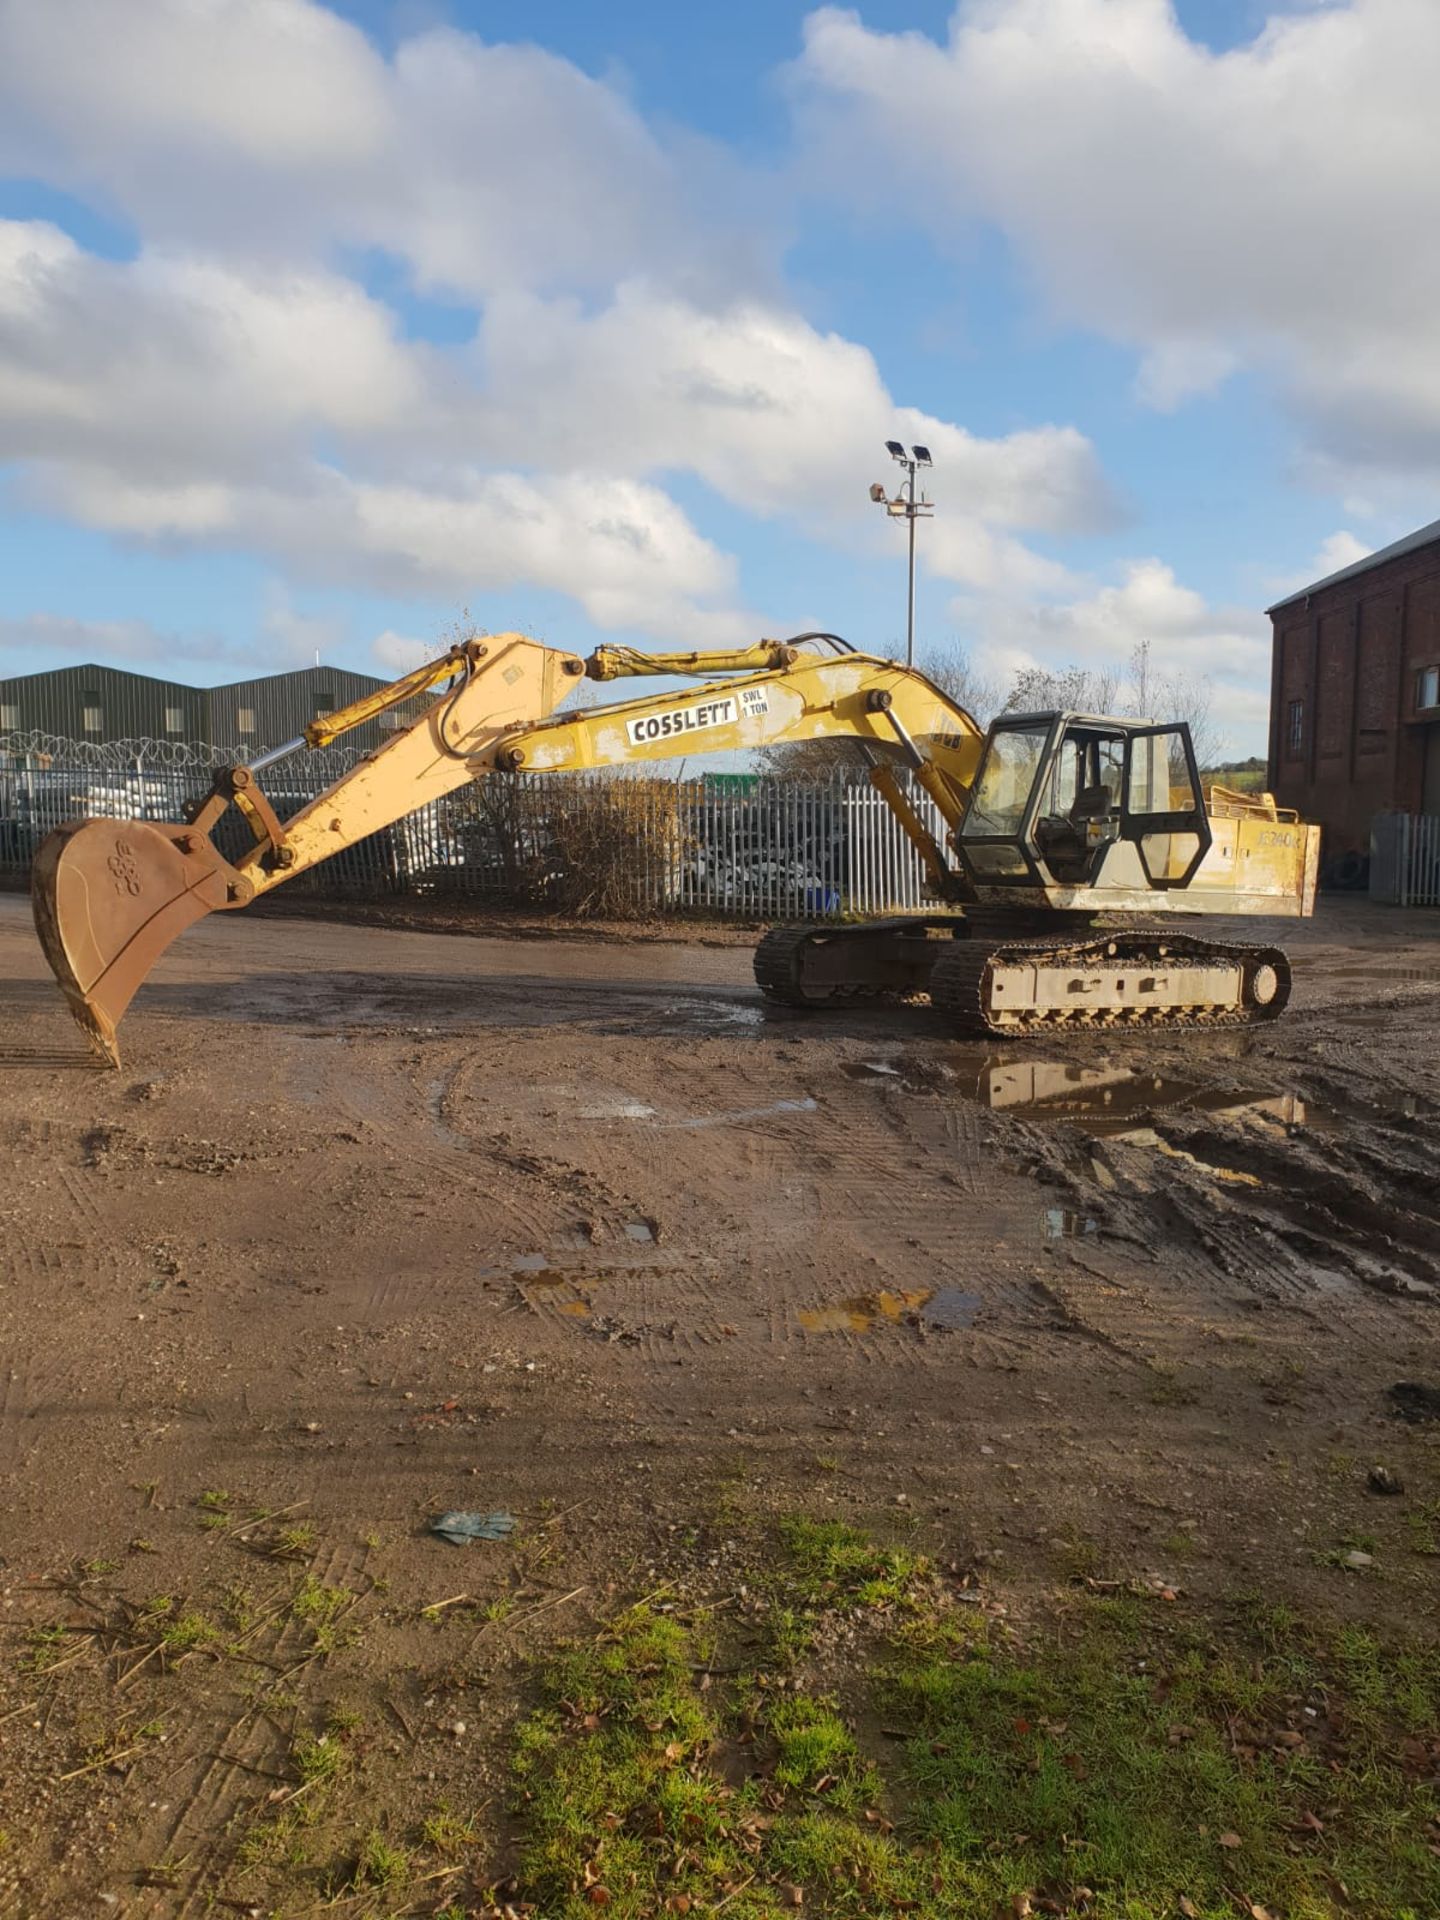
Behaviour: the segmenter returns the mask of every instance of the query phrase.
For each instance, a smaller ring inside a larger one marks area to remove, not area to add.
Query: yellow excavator
[[[1187,726],[1060,712],[1001,715],[986,731],[923,674],[818,632],[728,652],[652,654],[606,645],[586,659],[513,633],[466,640],[439,659],[309,727],[294,742],[216,774],[211,792],[180,824],[89,819],[61,826],[38,849],[31,888],[39,938],[74,1015],[99,1050],[118,1067],[117,1023],[159,957],[185,928],[213,911],[235,909],[472,779],[622,766],[703,752],[750,750],[801,741],[853,741],[924,865],[936,914],[771,929],[755,950],[756,983],[769,999],[798,1008],[835,1005],[860,996],[927,996],[952,1030],[1010,1035],[1049,1029],[1248,1024],[1276,1018],[1288,1000],[1292,973],[1282,950],[1182,931],[1198,915],[1306,916],[1314,910],[1320,832],[1266,797],[1202,789]],[[326,746],[352,727],[425,695],[420,714],[282,825],[257,778],[283,755]],[[698,678],[701,686],[557,713],[578,682],[636,676]],[[245,817],[254,845],[232,864],[212,844],[211,829],[232,804]],[[946,827],[937,839],[897,776],[905,768],[933,802]]]

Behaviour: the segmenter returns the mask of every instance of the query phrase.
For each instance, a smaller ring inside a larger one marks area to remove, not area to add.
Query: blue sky
[[[715,7],[466,0],[149,0],[141,15],[104,0],[0,0],[0,675],[87,656],[208,682],[322,657],[369,671],[399,670],[437,649],[463,613],[492,631],[517,625],[582,651],[607,638],[660,647],[721,645],[822,624],[877,652],[903,640],[903,536],[865,498],[890,432],[934,447],[936,519],[921,529],[920,651],[962,647],[999,686],[1023,666],[1086,664],[1121,677],[1140,640],[1181,701],[1201,686],[1234,752],[1263,743],[1270,599],[1437,516],[1440,388],[1428,330],[1440,291],[1440,11],[1428,0],[878,0],[850,12],[755,0]]]

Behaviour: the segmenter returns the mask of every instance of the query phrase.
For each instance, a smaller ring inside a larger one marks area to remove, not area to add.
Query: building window
[[[1434,708],[1440,705],[1440,667],[1430,666],[1420,670],[1417,677],[1416,707],[1421,710]]]
[[[103,715],[98,692],[87,691],[82,694],[82,725],[86,732],[99,732],[103,730]]]
[[[238,707],[236,720],[237,732],[242,735],[253,736],[256,731],[256,718],[254,709],[247,707]]]
[[[17,729],[20,725],[20,709],[18,705],[6,704],[0,704],[0,728],[9,729]]]
[[[174,734],[181,734],[184,730],[184,714],[182,708],[168,705],[165,709],[165,725],[167,733]]]
[[[1288,709],[1288,749],[1293,754],[1298,753],[1302,748],[1304,732],[1304,700],[1297,699],[1290,701]]]

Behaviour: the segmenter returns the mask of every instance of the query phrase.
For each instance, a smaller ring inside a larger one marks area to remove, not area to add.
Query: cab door
[[[1122,837],[1135,843],[1149,885],[1157,890],[1182,889],[1189,885],[1212,845],[1212,833],[1202,799],[1199,776],[1188,726],[1181,724],[1135,728],[1130,732],[1121,820]]]

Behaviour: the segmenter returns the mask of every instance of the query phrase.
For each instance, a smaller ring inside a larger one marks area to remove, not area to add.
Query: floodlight
[[[884,443],[887,450],[894,459],[904,461],[907,457],[903,445],[897,441],[889,440]]]
[[[869,490],[869,495],[872,501],[879,503],[886,502],[886,489],[882,483],[873,483]]]
[[[915,445],[912,450],[915,461],[920,465],[929,466],[933,464],[932,458],[929,449],[923,446]]]

